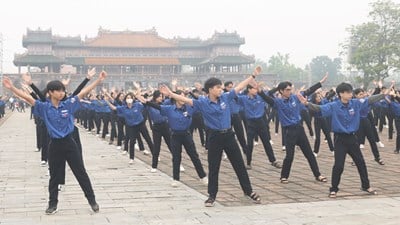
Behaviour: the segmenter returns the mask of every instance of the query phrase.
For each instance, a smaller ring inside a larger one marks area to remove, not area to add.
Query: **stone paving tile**
[[[400,205],[400,196],[395,188],[398,186],[398,176],[392,176],[399,173],[397,155],[391,154],[391,143],[385,143],[386,147],[382,151],[382,155],[388,165],[380,166],[371,160],[367,158],[372,184],[381,192],[379,196],[369,196],[358,191],[359,181],[355,168],[347,164],[342,182],[340,195],[337,200],[327,199],[327,190],[330,184],[322,184],[314,181],[310,170],[302,154],[296,154],[289,185],[279,183],[279,170],[266,163],[266,156],[258,145],[254,157],[253,170],[249,171],[254,187],[263,197],[263,205],[254,205],[242,194],[230,164],[226,161],[222,162],[220,178],[220,190],[216,206],[212,208],[202,207],[206,196],[207,188],[199,182],[192,165],[184,152],[184,165],[186,170],[182,175],[182,185],[176,189],[171,187],[171,180],[170,156],[163,145],[160,166],[161,172],[149,173],[150,157],[139,154],[133,165],[128,165],[128,157],[123,155],[112,146],[94,136],[81,131],[85,164],[93,185],[100,207],[100,213],[94,215],[69,168],[67,167],[65,191],[59,193],[59,212],[53,216],[44,216],[44,210],[47,204],[47,186],[48,182],[47,169],[39,166],[39,153],[33,151],[35,146],[35,138],[33,122],[28,119],[29,114],[14,113],[0,128],[0,140],[2,144],[0,150],[0,224],[46,224],[166,224],[349,224],[397,224],[400,219],[398,212]],[[324,145],[319,161],[322,172],[329,177],[332,159]],[[207,171],[206,156],[202,149],[199,153]],[[277,158],[283,160],[283,151],[276,150]],[[371,153],[364,150],[366,158],[371,157]],[[278,138],[273,146],[279,146]]]

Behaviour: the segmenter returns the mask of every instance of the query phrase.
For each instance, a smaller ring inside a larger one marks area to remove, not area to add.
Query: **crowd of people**
[[[134,163],[136,146],[145,154],[152,156],[151,172],[157,172],[162,138],[172,155],[173,188],[180,185],[180,172],[185,171],[181,164],[182,145],[190,157],[200,181],[208,186],[209,197],[205,202],[206,207],[213,207],[218,191],[218,178],[221,160],[226,158],[230,161],[245,195],[256,204],[261,202],[261,196],[253,191],[248,171],[252,169],[252,154],[255,144],[260,140],[265,151],[267,163],[273,167],[281,169],[280,180],[281,184],[288,184],[296,145],[301,150],[309,165],[314,179],[323,183],[328,181],[327,177],[320,173],[317,157],[320,153],[321,131],[324,135],[330,151],[334,157],[329,198],[336,198],[344,166],[345,156],[349,154],[358,170],[361,180],[361,190],[373,195],[378,194],[370,185],[366,164],[360,149],[365,148],[366,137],[376,162],[381,165],[385,165],[379,154],[379,147],[384,147],[379,135],[385,125],[389,128],[389,140],[396,134],[396,148],[393,153],[398,154],[400,149],[400,95],[394,88],[394,84],[387,88],[377,81],[373,90],[354,89],[349,83],[341,83],[334,89],[325,89],[322,85],[328,78],[328,73],[318,82],[307,89],[301,88],[296,90],[290,81],[282,81],[275,87],[271,88],[256,79],[262,69],[257,66],[253,73],[247,78],[235,85],[232,81],[223,82],[216,78],[209,78],[203,85],[195,84],[193,88],[179,87],[176,80],[171,82],[171,86],[161,85],[157,89],[149,88],[143,89],[135,82],[133,91],[102,90],[96,93],[92,90],[106,78],[106,72],[101,72],[98,79],[85,87],[96,73],[94,68],[90,70],[84,80],[73,93],[66,95],[67,81],[49,81],[45,91],[40,91],[33,83],[29,74],[24,74],[22,78],[26,84],[23,89],[16,88],[8,77],[3,78],[3,85],[32,106],[37,130],[37,148],[41,153],[41,164],[49,167],[50,174],[49,187],[49,203],[46,213],[51,215],[57,211],[59,185],[65,184],[65,161],[69,164],[83,191],[93,211],[99,212],[93,189],[83,163],[79,129],[73,124],[78,123],[87,131],[96,135],[112,144],[124,154],[129,154],[129,164]],[[282,162],[276,159],[273,148],[269,126],[273,121],[276,135],[281,127],[282,150],[287,152]],[[208,176],[199,157],[197,146],[202,146],[207,150]],[[305,123],[314,142],[312,147],[302,123]],[[200,145],[196,145],[193,136],[194,130],[198,130]],[[150,151],[144,148],[144,139]]]

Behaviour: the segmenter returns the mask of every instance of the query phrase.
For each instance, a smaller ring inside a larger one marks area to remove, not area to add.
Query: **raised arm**
[[[324,77],[320,80],[321,81],[317,83],[312,86],[303,92],[303,96],[308,96],[312,94],[317,90],[322,87],[322,83],[323,83],[327,80],[328,76],[328,73],[326,73]]]
[[[255,80],[254,80],[256,77],[257,76],[261,73],[261,67],[259,66],[257,66],[254,71],[253,74],[246,79],[239,83],[234,89],[236,94],[240,92],[243,89],[247,87],[247,85],[251,83],[251,82],[255,82]]]
[[[161,85],[159,89],[161,93],[165,95],[165,96],[169,96],[170,98],[174,98],[176,100],[182,101],[191,106],[193,106],[193,99],[188,98],[181,95],[176,94],[171,91],[166,85]]]
[[[298,93],[297,96],[300,102],[306,106],[307,106],[309,110],[316,112],[319,112],[321,110],[320,105],[315,104],[311,103],[308,102],[307,98],[305,98],[302,94]]]
[[[72,94],[72,96],[74,96],[78,94],[79,94],[79,93],[86,85],[92,78],[96,73],[96,70],[94,66],[91,70],[88,70],[87,76],[85,78],[76,89]]]
[[[80,100],[81,99],[92,90],[106,78],[107,74],[105,71],[103,71],[99,74],[99,78],[97,79],[93,82],[81,90],[77,96]]]
[[[33,106],[35,105],[35,99],[30,95],[19,89],[14,86],[10,78],[6,76],[4,76],[3,79],[3,86],[8,89],[16,95],[24,100],[28,103]]]

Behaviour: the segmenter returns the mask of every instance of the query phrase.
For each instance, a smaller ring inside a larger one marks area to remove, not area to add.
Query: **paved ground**
[[[398,211],[400,206],[399,175],[399,155],[393,155],[393,142],[388,142],[385,133],[381,137],[387,147],[381,149],[382,158],[386,161],[386,166],[380,166],[374,162],[368,147],[364,151],[372,185],[381,193],[377,196],[367,196],[359,190],[359,179],[355,168],[347,162],[338,198],[334,201],[327,198],[329,184],[315,183],[311,172],[300,151],[296,153],[289,184],[285,185],[279,183],[279,170],[266,163],[266,155],[258,145],[254,157],[253,170],[249,171],[254,189],[262,195],[263,205],[254,205],[244,198],[228,161],[224,161],[222,165],[218,198],[219,203],[213,208],[204,208],[203,203],[206,198],[206,187],[197,179],[192,165],[184,153],[184,164],[186,170],[181,177],[183,184],[177,188],[171,188],[170,154],[163,148],[159,167],[162,172],[150,173],[149,156],[139,155],[132,166],[128,164],[128,157],[123,155],[111,145],[81,130],[81,134],[86,168],[92,181],[100,208],[100,213],[92,214],[80,188],[69,169],[67,171],[67,187],[59,196],[59,212],[51,216],[44,215],[48,197],[47,188],[48,181],[47,168],[39,166],[40,154],[35,151],[35,137],[33,121],[29,120],[29,113],[13,113],[0,127],[0,224],[160,224],[336,224],[399,224],[400,218]],[[318,160],[322,173],[330,178],[330,173],[333,160],[324,143]],[[278,160],[282,160],[284,156],[279,143],[280,136],[273,136],[274,146]],[[207,171],[206,155],[200,147],[198,150]]]

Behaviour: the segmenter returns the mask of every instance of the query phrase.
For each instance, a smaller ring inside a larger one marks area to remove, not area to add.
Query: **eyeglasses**
[[[293,89],[289,88],[285,88],[284,91],[291,91]]]

